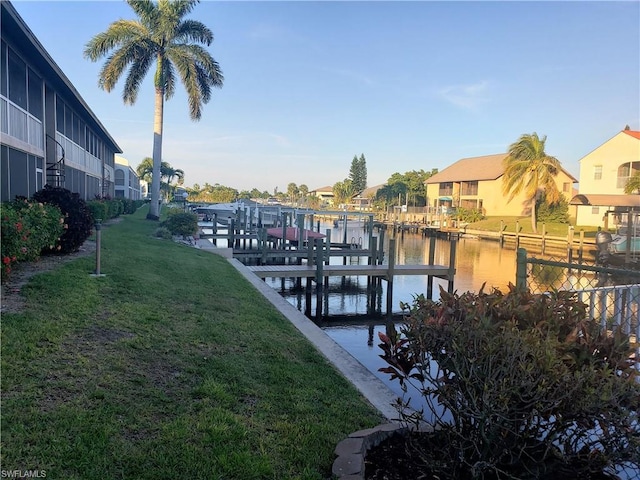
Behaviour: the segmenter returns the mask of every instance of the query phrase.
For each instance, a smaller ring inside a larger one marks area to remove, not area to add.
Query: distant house
[[[628,195],[624,193],[625,186],[630,178],[640,171],[640,131],[623,130],[589,153],[580,160],[580,176],[579,193],[570,202],[577,206],[577,224],[600,226],[607,228],[612,224],[620,223],[626,220],[625,215],[628,210],[633,209],[640,212],[640,195],[636,194]]]
[[[522,216],[530,214],[530,204],[523,193],[515,196],[510,202],[504,194],[502,182],[504,171],[503,161],[509,154],[499,154],[461,159],[443,170],[427,179],[425,183],[427,188],[427,204],[432,207],[447,209],[451,207],[458,207],[470,209],[479,209],[487,216]],[[562,168],[555,180],[559,190],[569,202],[573,193],[573,185],[577,180]]]
[[[60,186],[79,194],[82,199],[91,199],[97,196],[114,196],[114,154],[122,152],[120,148],[85,102],[70,81],[40,43],[9,1],[3,0],[0,5],[1,40],[0,59],[0,201],[12,200],[17,196],[29,197],[45,185]]]
[[[143,193],[141,189],[141,181],[135,170],[130,165],[128,160],[122,156],[116,155],[115,158],[115,198],[125,198],[135,200],[143,199]]]
[[[381,184],[372,187],[368,187],[357,195],[352,198],[352,204],[356,210],[362,210],[367,211],[371,209],[373,200],[375,198],[377,191],[381,188],[386,184]]]
[[[332,186],[326,186],[310,191],[309,194],[315,196],[319,198],[321,202],[329,204],[333,204],[334,195]]]

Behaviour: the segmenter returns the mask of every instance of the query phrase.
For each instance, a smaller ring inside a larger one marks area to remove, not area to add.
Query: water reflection
[[[515,283],[516,261],[516,251],[501,248],[497,242],[462,237],[457,243],[456,266],[454,289],[459,292],[478,291],[486,284],[485,290],[495,287],[505,291],[509,283]],[[373,300],[367,294],[368,280],[366,276],[345,278],[329,278],[327,287],[321,300],[324,304],[322,309],[324,316],[366,315]],[[431,239],[418,233],[403,233],[396,236],[396,264],[416,265],[429,263]],[[415,295],[427,293],[427,276],[397,276],[394,281],[392,311],[397,314],[401,312],[400,302],[410,303]],[[277,290],[289,301],[302,311],[316,312],[318,300],[315,295],[308,296],[303,288],[298,288],[294,279],[267,279],[268,283]],[[451,242],[444,239],[435,239],[434,264],[446,266],[449,264]],[[347,229],[347,238],[361,239],[364,249],[369,247],[369,235],[360,224]],[[377,313],[386,312],[386,282],[382,281],[375,294],[376,298]],[[331,264],[340,264],[344,261],[355,264],[367,262],[366,258],[349,257],[345,260],[335,257],[331,259]],[[385,258],[383,263],[388,264],[389,235],[377,233],[373,235],[379,239],[384,236],[384,246]],[[446,280],[434,279],[434,299],[439,298],[439,287],[447,288]],[[339,227],[331,229],[331,239],[344,239],[344,230]]]

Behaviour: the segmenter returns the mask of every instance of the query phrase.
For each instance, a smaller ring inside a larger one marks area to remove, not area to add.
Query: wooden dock
[[[370,300],[370,312],[374,313],[376,304],[382,302],[376,293],[382,281],[386,281],[386,298],[387,316],[392,317],[392,306],[394,278],[398,276],[427,276],[426,297],[431,299],[433,294],[433,278],[447,281],[447,291],[453,292],[455,269],[456,241],[450,243],[449,265],[434,265],[436,238],[431,238],[429,244],[429,260],[427,265],[396,265],[395,238],[390,238],[387,264],[383,263],[385,255],[383,249],[385,232],[382,228],[377,237],[373,235],[373,215],[368,214],[369,220],[363,225],[368,235],[368,242],[363,242],[362,238],[347,240],[347,217],[343,216],[344,232],[341,242],[332,242],[330,228],[323,234],[310,228],[304,228],[305,224],[314,227],[313,214],[307,220],[304,214],[299,214],[293,228],[293,215],[283,215],[277,227],[265,228],[247,223],[239,213],[236,219],[230,218],[226,234],[220,234],[214,225],[212,234],[201,234],[201,238],[210,238],[215,246],[217,239],[225,238],[234,258],[254,261],[259,264],[246,267],[260,278],[294,278],[301,287],[303,278],[307,281],[306,295],[311,296],[313,282],[315,282],[316,306],[316,318],[322,315],[322,292],[329,284],[329,277],[367,276],[367,290]],[[351,264],[353,257],[366,257],[366,264]],[[331,257],[342,257],[342,265],[330,264]],[[367,248],[362,247],[363,243],[367,244]],[[318,221],[317,230],[321,227]]]
[[[391,268],[387,265],[323,265],[321,271],[321,276],[360,276],[381,277],[386,279],[393,275],[398,276],[426,275],[440,278],[448,280],[451,272],[449,267],[437,265],[396,265]],[[260,278],[315,278],[318,274],[318,270],[317,266],[309,265],[261,265],[247,267]]]

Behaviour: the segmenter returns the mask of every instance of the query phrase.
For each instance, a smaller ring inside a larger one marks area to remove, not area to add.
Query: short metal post
[[[96,265],[95,272],[91,276],[99,277],[106,276],[101,273],[101,225],[102,219],[96,219],[95,223],[96,237]]]
[[[101,264],[101,219],[97,219],[95,224],[96,234],[96,267],[95,274],[100,276]]]

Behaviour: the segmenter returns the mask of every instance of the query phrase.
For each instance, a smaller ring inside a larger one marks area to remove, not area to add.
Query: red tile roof
[[[640,140],[640,131],[624,130],[623,132],[635,138]]]

